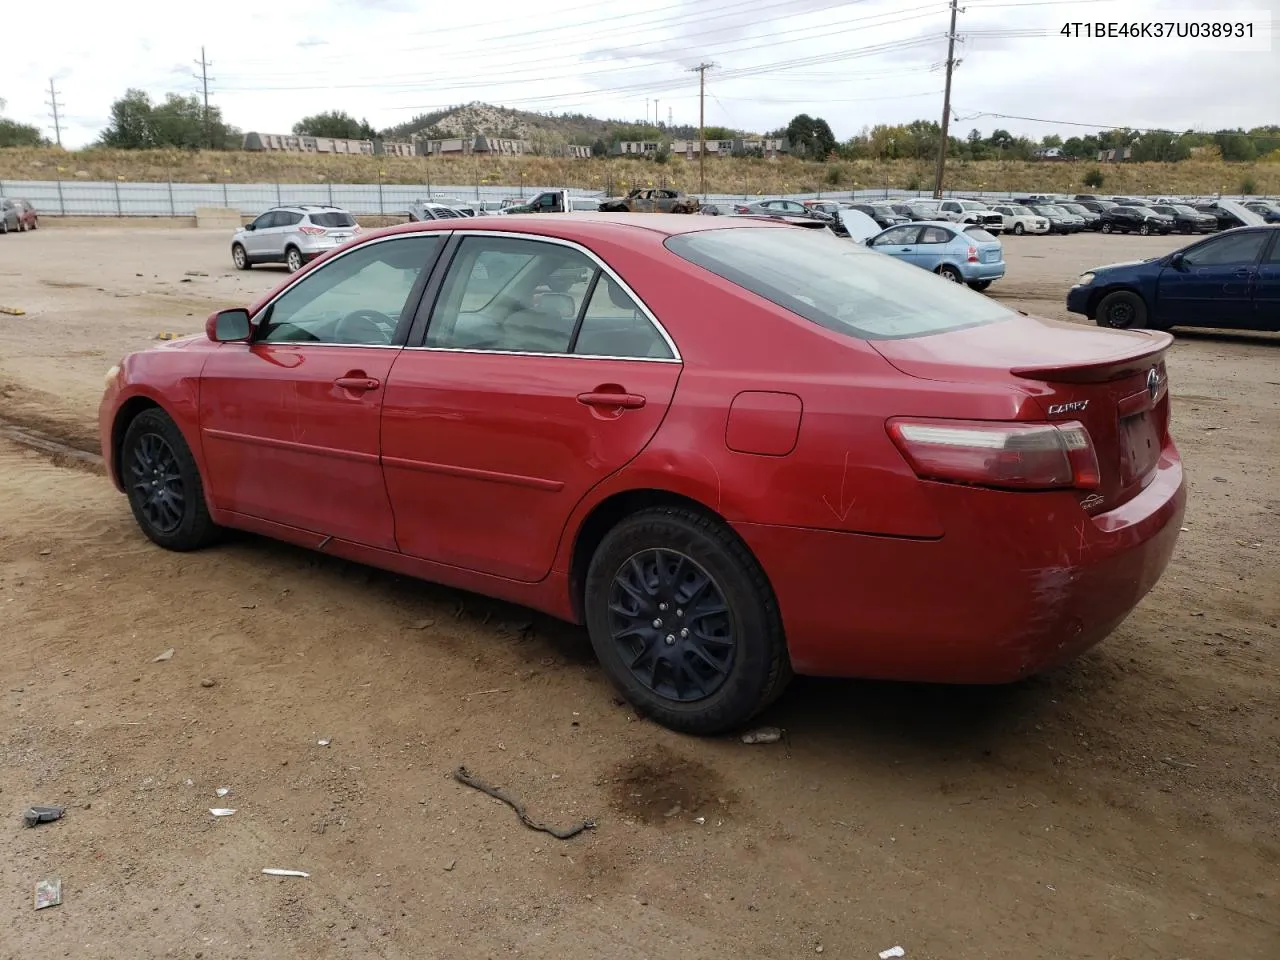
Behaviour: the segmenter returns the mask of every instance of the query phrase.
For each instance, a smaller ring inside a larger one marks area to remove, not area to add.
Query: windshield
[[[355,220],[348,212],[330,212],[328,213],[312,213],[309,218],[314,225],[326,228],[351,227],[355,225]]]
[[[1010,208],[1015,216],[1034,216],[1035,212],[1026,206],[1020,205],[1015,205]]]
[[[838,333],[864,339],[887,339],[922,336],[1009,319],[1017,314],[994,301],[956,285],[923,276],[919,267],[832,236],[827,232],[753,228],[715,230],[672,236],[664,243],[671,252],[806,319]]]
[[[1079,216],[1084,216],[1088,214],[1087,209],[1076,204],[1061,204],[1060,206],[1064,209]]]
[[[985,211],[988,209],[985,204],[969,201],[961,201],[960,204],[961,208],[966,211]]]

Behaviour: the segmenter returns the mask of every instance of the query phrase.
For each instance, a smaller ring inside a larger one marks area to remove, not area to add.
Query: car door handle
[[[343,389],[362,392],[374,390],[381,386],[378,379],[365,376],[348,375],[338,378],[334,381],[335,385]]]
[[[1236,277],[1247,278],[1253,275],[1253,271],[1249,268],[1240,269],[1234,272]]]
[[[647,400],[644,396],[622,392],[600,391],[583,392],[577,396],[577,400],[584,405],[606,408],[638,409],[645,406]]]

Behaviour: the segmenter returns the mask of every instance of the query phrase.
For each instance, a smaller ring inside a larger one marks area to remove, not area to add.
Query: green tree
[[[1141,137],[1133,146],[1133,159],[1140,161],[1175,162],[1190,158],[1190,146],[1183,138],[1162,132],[1149,132]]]
[[[365,120],[358,120],[345,112],[334,110],[304,117],[292,126],[293,134],[300,136],[328,137],[342,139],[373,139],[377,137],[377,131]]]
[[[1213,136],[1214,143],[1220,148],[1223,160],[1234,162],[1245,162],[1255,160],[1258,154],[1257,148],[1253,139],[1239,130],[1230,131],[1224,130],[1216,132]]]
[[[1105,182],[1105,177],[1101,170],[1095,168],[1087,171],[1083,178],[1083,182],[1085,186],[1096,189],[1101,188]]]
[[[1054,134],[1046,135],[1042,138],[1040,146],[1047,148],[1059,148],[1063,146],[1063,139],[1058,135]]]
[[[155,141],[151,115],[153,109],[150,98],[145,91],[131,87],[122,97],[113,102],[110,109],[110,120],[100,136],[99,141],[103,146],[127,149],[141,149],[154,147],[158,145]]]
[[[816,159],[825,159],[835,148],[837,142],[829,124],[821,118],[816,118],[802,113],[794,117],[784,130],[784,135],[791,146],[793,152],[805,157]]]
[[[210,107],[207,114],[199,97],[168,93],[163,103],[153,104],[148,94],[140,89],[132,88],[111,105],[111,119],[98,140],[102,146],[130,149],[142,149],[162,147],[176,147],[194,149],[204,146],[219,149],[238,147],[239,131],[223,122],[219,107]]]

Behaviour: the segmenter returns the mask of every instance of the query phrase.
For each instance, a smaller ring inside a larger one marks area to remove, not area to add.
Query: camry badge
[[[1048,414],[1054,416],[1075,412],[1081,412],[1087,408],[1089,402],[1087,399],[1049,405]]]

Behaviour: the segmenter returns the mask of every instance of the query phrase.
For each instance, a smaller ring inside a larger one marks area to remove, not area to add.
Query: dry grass
[[[480,183],[508,186],[560,186],[613,192],[637,182],[643,185],[665,183],[691,192],[699,189],[698,163],[673,158],[668,164],[618,159],[579,161],[545,157],[440,159],[354,156],[338,157],[226,152],[84,150],[79,152],[29,148],[0,149],[0,179],[66,179],[197,182],[374,183],[465,185]],[[1099,166],[1091,163],[952,162],[948,163],[947,188],[960,190],[1202,194],[1239,192],[1243,181],[1252,180],[1260,194],[1280,193],[1280,163],[1231,164],[1218,161],[1188,161],[1177,164],[1121,164],[1101,166],[1107,181],[1097,191],[1082,185],[1085,173]],[[842,161],[824,165],[789,159],[707,159],[706,170],[708,192],[743,195],[884,188],[895,191],[931,188],[933,172],[930,161]]]

